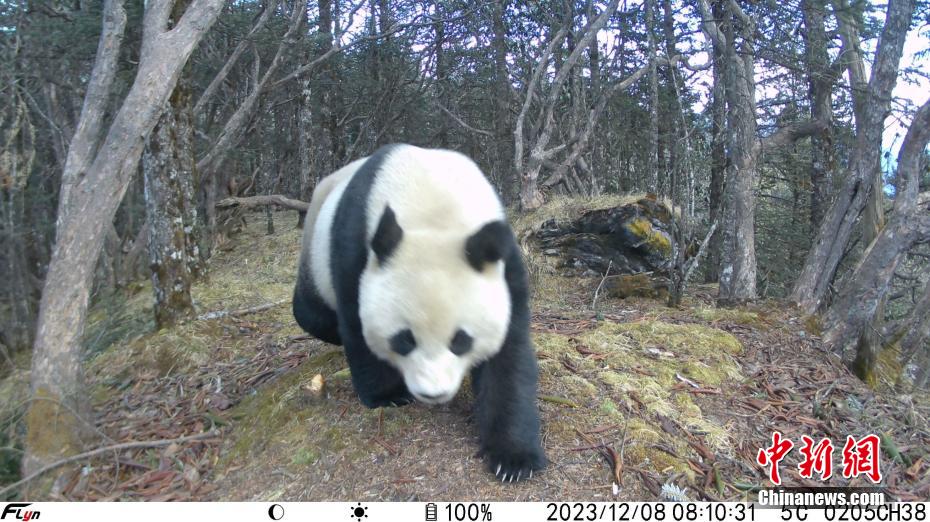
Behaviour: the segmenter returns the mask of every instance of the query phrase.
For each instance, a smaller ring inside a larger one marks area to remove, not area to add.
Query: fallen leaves
[[[266,325],[226,317],[231,335],[245,335],[254,339],[256,349],[251,357],[242,357],[228,361],[212,361],[184,374],[161,376],[154,372],[140,372],[134,376],[131,387],[126,387],[116,396],[97,405],[99,428],[117,443],[158,439],[172,439],[224,428],[232,421],[221,414],[235,406],[248,391],[296,367],[308,357],[310,352],[305,345],[297,342],[302,338],[286,339],[279,344],[263,330]],[[86,501],[124,499],[178,501],[202,499],[216,489],[210,482],[213,467],[218,457],[222,433],[217,435],[160,448],[140,448],[101,455],[93,460],[94,465],[76,469],[60,493],[61,499]],[[308,387],[323,386],[323,378],[308,383]]]

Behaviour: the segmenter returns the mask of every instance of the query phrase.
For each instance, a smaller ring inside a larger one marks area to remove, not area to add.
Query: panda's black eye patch
[[[450,351],[459,356],[463,355],[472,349],[474,339],[462,329],[458,329],[450,344]]]
[[[389,341],[391,348],[394,352],[400,355],[405,356],[411,352],[416,348],[416,341],[411,330],[409,329],[405,329],[392,336]]]

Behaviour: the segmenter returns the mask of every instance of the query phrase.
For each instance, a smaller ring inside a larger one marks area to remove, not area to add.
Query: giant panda
[[[481,450],[491,471],[505,482],[528,478],[547,464],[540,442],[540,423],[536,397],[538,370],[529,335],[528,280],[520,252],[497,195],[478,167],[465,156],[452,151],[424,149],[408,145],[390,145],[333,173],[318,183],[307,212],[293,303],[294,318],[305,331],[323,341],[344,346],[355,391],[363,404],[370,408],[406,405],[415,399],[428,404],[446,403],[455,396],[467,372],[471,370]]]

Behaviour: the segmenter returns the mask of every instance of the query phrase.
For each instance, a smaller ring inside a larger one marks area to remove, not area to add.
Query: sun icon
[[[350,517],[354,517],[358,521],[360,521],[364,518],[368,518],[367,511],[367,507],[361,505],[361,503],[357,503],[357,505],[350,507],[351,511]]]

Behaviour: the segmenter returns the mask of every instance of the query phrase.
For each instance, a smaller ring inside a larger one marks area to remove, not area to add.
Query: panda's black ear
[[[513,235],[508,225],[502,221],[493,221],[485,225],[478,231],[467,239],[465,243],[465,255],[468,262],[475,270],[482,271],[487,263],[495,262],[503,259],[514,245]]]
[[[371,247],[377,258],[379,263],[383,265],[393,253],[403,237],[403,231],[397,222],[395,214],[391,208],[387,205],[381,217],[377,228],[371,242]]]

